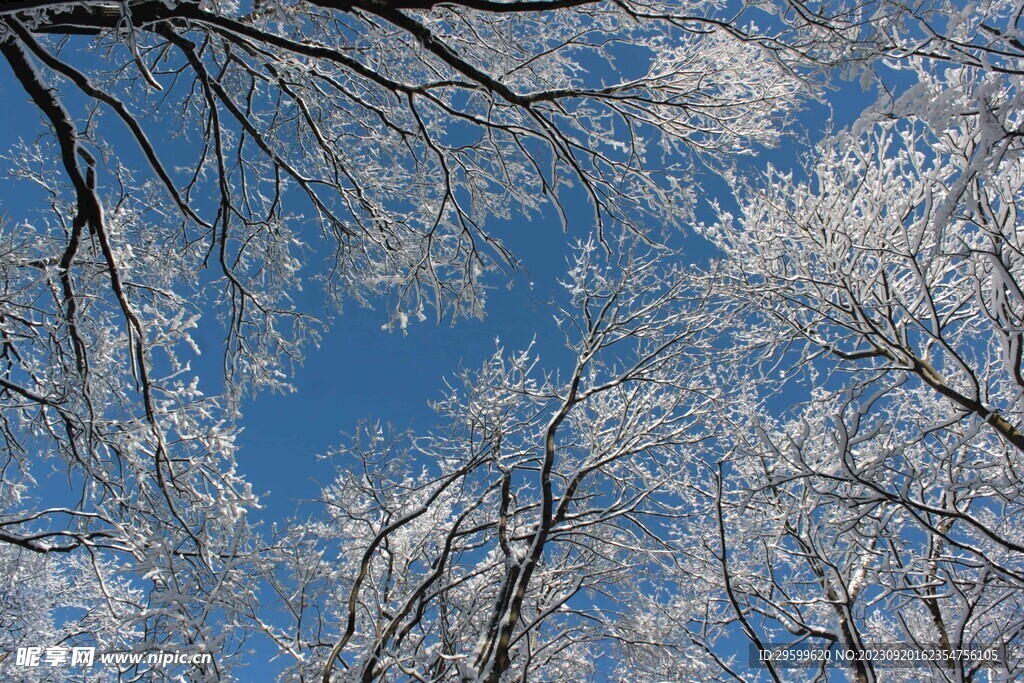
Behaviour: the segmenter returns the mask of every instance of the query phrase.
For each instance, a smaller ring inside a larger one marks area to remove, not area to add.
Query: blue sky
[[[267,506],[266,519],[279,519],[294,510],[294,499],[312,498],[333,476],[336,464],[316,458],[340,442],[342,434],[351,432],[362,418],[391,422],[398,428],[428,429],[434,418],[427,402],[441,397],[444,377],[462,366],[476,367],[494,352],[497,339],[506,350],[523,348],[535,338],[545,357],[563,355],[548,302],[556,297],[560,273],[564,272],[570,236],[563,233],[555,220],[513,221],[499,228],[515,254],[521,254],[530,272],[516,272],[509,288],[496,280],[489,294],[486,318],[418,322],[410,323],[407,333],[382,329],[389,319],[383,307],[368,309],[351,303],[333,318],[317,349],[309,347],[304,365],[297,371],[293,383],[297,391],[286,395],[265,393],[245,402],[238,462],[253,484],[254,491],[271,493],[263,501]],[[201,336],[215,366],[219,361],[219,340],[214,329]],[[317,298],[316,285],[311,285],[308,297]]]

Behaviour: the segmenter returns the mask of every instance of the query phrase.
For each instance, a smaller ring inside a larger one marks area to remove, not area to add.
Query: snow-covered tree
[[[567,284],[569,301],[557,315],[572,361],[562,373],[544,371],[532,349],[510,354],[500,349],[479,370],[460,372],[436,406],[446,426],[425,436],[393,435],[379,424],[367,424],[338,455],[344,464],[337,481],[324,489],[319,511],[301,526],[301,535],[279,546],[273,577],[283,616],[268,621],[268,631],[294,663],[282,680],[363,681],[418,680],[424,681],[583,680],[612,667],[611,649],[649,639],[647,605],[659,583],[662,599],[671,599],[665,576],[675,559],[667,534],[673,520],[687,514],[688,504],[678,488],[700,464],[701,443],[715,430],[711,407],[722,394],[708,360],[711,335],[705,310],[716,309],[713,294],[672,266],[671,252],[630,247],[609,263],[593,242],[581,246]],[[668,642],[658,648],[667,659],[677,651]],[[636,675],[650,671],[650,661],[632,671]]]
[[[512,680],[790,678],[776,667],[745,671],[735,644],[798,637],[855,649],[868,641],[1017,646],[1024,630],[1021,469],[1024,465],[1024,255],[1016,209],[1023,187],[1020,2],[725,3],[666,0],[309,0],[244,2],[16,0],[0,5],[5,98],[39,115],[41,125],[3,155],[15,189],[4,196],[0,233],[0,647],[42,642],[217,654],[213,664],[188,671],[133,666],[115,674],[125,680],[230,680],[230,663],[253,627],[275,640],[297,680]],[[287,388],[290,372],[320,328],[296,293],[319,276],[334,303],[387,301],[391,323],[405,330],[412,319],[483,314],[485,279],[519,265],[492,227],[497,218],[559,214],[586,204],[596,237],[579,247],[558,319],[573,360],[561,373],[546,373],[532,351],[497,353],[478,370],[460,373],[437,408],[445,428],[416,437],[367,424],[337,456],[348,461],[312,520],[259,540],[246,518],[256,501],[234,464],[235,419],[246,391]],[[778,140],[814,69],[838,64],[883,84],[892,68],[913,76],[914,86],[885,96],[849,131],[817,147],[805,172],[736,173],[727,159]],[[697,162],[724,172],[736,185],[741,210],[702,230],[721,255],[712,274],[682,273],[675,253],[644,240],[693,216],[688,174]],[[223,321],[225,396],[206,397],[190,364],[201,315],[214,308]],[[938,680],[971,680],[974,665],[942,661],[927,671]],[[881,677],[871,662],[850,666],[859,681]],[[265,612],[256,593],[265,584],[281,610]],[[804,382],[805,400],[779,410]],[[1007,678],[1021,674],[1016,660],[1002,663]]]
[[[708,574],[718,563],[717,598],[703,619],[720,626],[715,643],[741,633],[754,644],[801,641],[858,649],[865,643],[906,643],[944,649],[996,648],[1002,659],[995,672],[1001,681],[1021,677],[1019,650],[1024,629],[1024,494],[1021,477],[1024,466],[1022,350],[1024,264],[1018,210],[1024,196],[1019,40],[987,19],[1007,18],[1009,5],[993,5],[973,13],[953,14],[926,40],[902,36],[884,57],[915,81],[901,92],[887,93],[849,129],[817,146],[806,169],[737,180],[742,207],[737,218],[722,210],[719,221],[703,232],[723,254],[731,298],[748,311],[747,324],[732,337],[747,369],[734,382],[749,387],[748,398],[733,405],[729,438],[718,444],[723,474],[708,478],[706,508],[715,517],[722,539],[687,571]],[[858,661],[849,668],[852,680],[976,680],[983,675],[980,661],[945,660],[901,672]],[[763,676],[785,681],[797,673],[768,667]],[[685,529],[690,540],[708,534],[705,526]]]
[[[246,390],[284,388],[305,344],[316,339],[318,324],[297,303],[297,291],[319,275],[335,302],[387,300],[391,321],[404,328],[414,317],[481,315],[484,277],[517,265],[487,221],[563,210],[566,202],[588,201],[599,235],[615,226],[638,230],[677,223],[692,195],[680,181],[693,161],[712,162],[774,140],[802,90],[800,36],[787,26],[770,36],[724,5],[693,2],[489,2],[357,2],[85,1],[21,0],[0,5],[4,98],[26,121],[22,142],[3,153],[11,182],[3,200],[0,256],[0,535],[5,561],[57,571],[54,582],[92,579],[98,590],[119,586],[111,600],[138,610],[112,610],[102,628],[140,634],[149,646],[218,652],[218,661],[231,662],[245,631],[233,629],[256,612],[246,559],[257,547],[245,514],[256,501],[234,466],[234,419]],[[221,378],[197,379],[190,363],[201,313],[219,310],[224,332],[225,397],[204,396]],[[213,680],[231,675],[216,667],[193,674]]]
[[[278,559],[277,589],[293,622],[272,634],[308,680],[581,680],[774,680],[935,681],[1018,680],[1022,674],[1024,548],[1022,335],[1024,331],[1024,261],[1016,208],[1022,197],[1019,5],[993,3],[962,12],[946,3],[908,8],[892,2],[858,6],[861,13],[816,13],[791,3],[871,78],[899,69],[896,85],[850,129],[815,147],[804,170],[733,175],[741,210],[701,229],[720,254],[705,277],[690,273],[682,300],[660,298],[658,287],[606,275],[584,252],[570,285],[570,293],[591,292],[569,317],[580,340],[603,325],[639,321],[630,308],[683,316],[692,334],[656,351],[666,361],[644,377],[628,377],[631,356],[647,342],[643,332],[607,337],[628,342],[607,361],[586,352],[603,342],[569,343],[583,372],[530,384],[534,357],[499,354],[478,373],[464,375],[453,398],[441,404],[452,430],[402,442],[371,426],[344,453],[357,464],[323,493],[323,511]],[[788,669],[770,661],[758,667],[750,649],[795,643],[856,653],[868,647],[907,647],[928,658],[895,669],[868,658]],[[685,418],[664,433],[656,396]],[[593,513],[544,517],[566,500]],[[639,434],[656,449],[628,447]],[[572,486],[580,474],[592,478],[590,488]],[[558,483],[546,497],[545,476]],[[605,461],[602,448],[622,455]]]

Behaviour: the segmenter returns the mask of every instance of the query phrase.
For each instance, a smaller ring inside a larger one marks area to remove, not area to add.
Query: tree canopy
[[[1023,192],[1020,3],[706,3],[651,0],[277,1],[19,1],[0,5],[5,97],[27,112],[23,140],[4,153],[9,182],[0,227],[0,649],[88,644],[102,651],[217,653],[213,661],[175,668],[138,663],[82,670],[36,669],[0,658],[0,675],[16,680],[240,680],[250,643],[277,649],[286,681],[699,680],[822,680],[843,669],[855,680],[977,680],[988,665],[1007,680],[1020,676],[1024,575],[1021,472],[1024,467],[1024,259],[1015,210]],[[330,303],[373,305],[392,328],[486,314],[486,288],[515,274],[524,257],[505,246],[503,221],[529,215],[585,227],[552,310],[571,361],[557,372],[536,348],[505,350],[450,379],[433,428],[409,433],[368,421],[335,454],[340,470],[308,514],[269,528],[252,521],[258,502],[235,461],[243,402],[260,390],[283,390],[325,324],[297,293],[319,287]],[[998,663],[948,658],[890,672],[871,660],[790,670],[749,661],[747,648],[792,641],[855,650],[889,642],[952,651],[998,648]],[[796,139],[805,103],[827,103],[838,76],[859,78],[875,99],[847,129],[827,131],[773,168],[759,152]],[[223,377],[194,376],[195,329],[212,315],[223,333]],[[729,194],[701,198],[694,179],[710,171]],[[699,241],[711,255],[695,265],[687,256]]]

